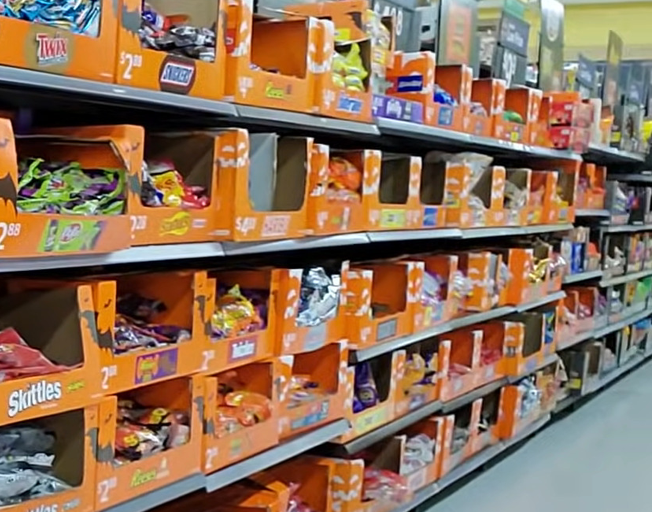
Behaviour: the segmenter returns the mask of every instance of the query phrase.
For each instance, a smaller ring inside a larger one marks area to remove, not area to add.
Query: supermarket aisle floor
[[[647,363],[601,393],[578,410],[550,426],[497,464],[428,510],[428,512],[551,512],[551,510],[581,512],[611,512],[624,509],[629,512],[650,512],[650,469],[652,465],[652,439],[649,434],[652,423],[652,363]]]

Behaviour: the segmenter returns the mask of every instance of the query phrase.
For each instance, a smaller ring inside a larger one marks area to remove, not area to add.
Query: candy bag
[[[237,336],[248,332],[252,332],[264,328],[264,323],[257,309],[251,301],[242,294],[239,286],[235,285],[229,289],[226,293],[218,297],[215,310],[211,318],[213,337],[218,339]]]
[[[70,370],[73,368],[54,364],[39,351],[27,345],[27,344],[13,328],[6,328],[0,332],[0,382],[31,376],[51,374]]]
[[[357,364],[355,367],[354,392],[363,408],[366,409],[377,405],[379,401],[378,393],[373,375],[371,366],[369,362],[363,362]]]
[[[324,269],[320,267],[314,267],[303,272],[300,292],[300,296],[296,321],[297,326],[301,327],[308,326],[313,327],[329,321],[336,316],[339,304],[340,284],[340,275],[335,275],[331,277],[327,275]]]
[[[410,494],[406,479],[392,471],[370,467],[366,467],[364,471],[363,496],[363,501],[374,500],[396,503],[402,503],[408,500]]]

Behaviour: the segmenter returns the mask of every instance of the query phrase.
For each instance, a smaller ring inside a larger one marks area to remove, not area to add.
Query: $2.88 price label
[[[21,232],[21,223],[12,223],[0,222],[0,251],[5,249],[4,241],[9,237],[18,237]]]

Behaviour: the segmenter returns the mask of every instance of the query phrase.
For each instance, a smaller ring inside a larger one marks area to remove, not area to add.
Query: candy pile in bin
[[[50,0],[40,1],[26,0],[1,0],[0,5],[0,14],[10,18],[47,25],[66,30],[79,34],[95,37],[99,36],[101,9],[101,0],[56,1]]]
[[[161,347],[182,342],[190,339],[190,332],[178,326],[153,323],[155,317],[166,310],[166,306],[162,301],[146,298],[133,293],[119,295],[116,306],[117,312],[114,333],[114,352],[118,354],[136,350]]]
[[[332,78],[335,86],[342,88],[355,91],[364,92],[365,88],[364,80],[368,77],[369,73],[364,64],[361,54],[361,46],[357,43],[350,43],[343,46],[338,46],[334,54],[332,68]]]
[[[262,330],[266,328],[267,323],[269,292],[264,290],[242,289],[238,284],[228,288],[219,287],[215,308],[211,320],[213,339],[231,338]]]
[[[328,183],[319,185],[326,187],[326,198],[331,201],[359,203],[361,199],[360,192],[362,181],[362,171],[349,160],[341,157],[334,156],[330,158],[329,165]]]
[[[217,415],[219,420],[216,429],[216,436],[222,437],[263,422],[270,418],[273,410],[272,402],[266,395],[246,390],[246,383],[241,380],[235,370],[222,375],[219,379]]]
[[[141,199],[143,204],[150,207],[181,207],[187,209],[199,209],[207,207],[210,203],[206,188],[201,186],[191,186],[185,183],[183,176],[176,170],[174,164],[169,161],[143,161],[142,172],[142,178]]]
[[[146,407],[132,400],[121,399],[118,404],[118,412],[115,449],[115,463],[119,465],[138,460],[162,451],[184,445],[189,441],[190,437],[189,417],[186,411],[176,411],[161,407]]]
[[[53,470],[55,459],[55,454],[56,433],[34,424],[23,423],[0,428],[0,506],[6,506],[15,505],[31,499],[43,497],[67,490],[71,488],[68,484],[54,475]]]

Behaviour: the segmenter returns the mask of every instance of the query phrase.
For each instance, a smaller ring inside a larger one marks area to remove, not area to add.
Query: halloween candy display
[[[56,434],[52,432],[35,425],[29,425],[24,423],[0,428],[0,505],[5,506],[16,505],[29,500],[44,497],[70,489],[70,485],[54,475],[55,452]]]
[[[0,331],[0,382],[40,375],[44,375],[66,371],[71,369],[71,368],[53,363],[38,350],[29,346],[13,328],[7,328]]]
[[[159,452],[186,444],[190,438],[189,418],[187,412],[171,410],[163,407],[145,407],[132,400],[120,400],[118,404],[118,422],[116,430],[115,463],[120,464],[141,459]]]
[[[184,179],[171,162],[167,161],[151,162],[143,161],[142,176],[141,199],[144,205],[151,207],[158,207],[162,206],[192,209],[205,208],[210,202],[205,188],[200,186],[190,186],[185,183]]]
[[[164,51],[176,55],[211,62],[215,61],[215,54],[216,36],[214,28],[197,27],[188,23],[188,16],[182,14],[171,16],[165,16],[157,11],[147,2],[143,2],[142,9],[141,25],[138,33],[143,47],[154,50]]]
[[[50,26],[88,36],[98,37],[100,28],[101,0],[61,1],[1,0],[0,5],[0,14],[8,17]]]
[[[218,437],[231,434],[241,429],[246,428],[265,421],[270,418],[272,411],[272,401],[264,395],[246,390],[246,383],[242,382],[235,372],[229,372],[222,376],[218,391],[218,404],[217,408],[218,420],[216,431]]]
[[[116,308],[117,312],[114,333],[114,352],[118,353],[149,348],[154,348],[178,343],[190,339],[190,332],[177,326],[153,323],[153,318],[166,310],[165,304],[160,301],[143,297],[136,294],[125,294],[118,297]]]
[[[78,162],[48,162],[40,158],[26,158],[19,161],[18,176],[18,195],[16,203],[19,212],[61,214],[90,215],[117,215],[123,213],[125,206],[125,180],[124,171],[119,169],[85,168]]]
[[[314,267],[304,271],[302,278],[298,310],[296,322],[299,327],[313,327],[323,323],[335,317],[339,305],[340,283],[340,275],[328,275],[322,267]]]
[[[216,339],[228,338],[242,335],[264,329],[267,322],[268,292],[256,290],[243,290],[236,285],[226,289],[219,289],[214,312],[211,319],[212,337]]]

